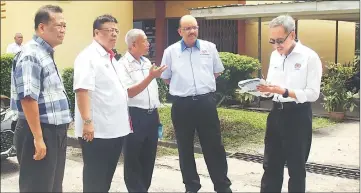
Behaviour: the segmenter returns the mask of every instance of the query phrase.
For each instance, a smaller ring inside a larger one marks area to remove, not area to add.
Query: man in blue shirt
[[[35,16],[35,35],[14,58],[11,83],[11,109],[18,112],[18,119],[16,127],[14,140],[17,152],[17,156],[20,167],[20,173],[19,180],[20,192],[62,192],[62,186],[66,156],[67,138],[67,131],[68,125],[72,120],[69,107],[68,100],[61,78],[54,60],[54,50],[53,48],[61,44],[64,38],[66,29],[66,23],[60,7],[51,5],[47,5],[40,8]]]
[[[215,44],[204,40],[197,39],[198,33],[198,25],[196,19],[189,15],[181,17],[179,30],[178,31],[182,38],[182,40],[168,47],[164,52],[161,65],[166,65],[169,67],[162,73],[161,77],[169,86],[169,92],[175,99],[172,106],[172,120],[174,127],[177,141],[180,160],[180,166],[184,183],[186,188],[186,192],[198,192],[201,187],[194,159],[193,142],[195,130],[197,131],[208,170],[216,192],[231,192],[230,187],[231,183],[227,176],[228,169],[225,151],[221,138],[220,123],[218,116],[214,94],[216,90],[216,79],[224,69],[223,65],[219,57]]]

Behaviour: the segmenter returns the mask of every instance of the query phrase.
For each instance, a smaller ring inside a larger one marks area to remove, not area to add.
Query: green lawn
[[[266,126],[267,112],[260,112],[244,110],[229,109],[223,108],[218,108],[219,117],[221,122],[221,128],[223,141],[225,146],[227,150],[238,148],[241,146],[251,144],[260,144],[263,142],[264,134]],[[165,107],[160,109],[160,118],[164,128],[164,138],[170,140],[174,140],[174,133],[173,128],[170,117],[170,107]],[[322,118],[314,117],[313,122],[313,129],[317,129],[326,127],[335,124],[335,123],[326,118]]]
[[[263,143],[264,134],[266,126],[267,112],[260,112],[245,110],[228,109],[224,108],[218,108],[219,117],[221,122],[221,128],[223,141],[225,146],[228,151],[234,149],[247,145],[254,145]],[[164,131],[164,140],[175,140],[174,131],[171,120],[171,107],[164,107],[159,109],[160,119],[163,125]],[[336,124],[336,123],[326,118],[322,118],[314,117],[313,122],[313,130],[326,127]],[[178,151],[167,148],[162,148],[157,151],[160,151],[160,155],[176,155]],[[67,135],[74,136],[74,132],[73,128],[70,128]],[[195,141],[197,142],[197,138]]]

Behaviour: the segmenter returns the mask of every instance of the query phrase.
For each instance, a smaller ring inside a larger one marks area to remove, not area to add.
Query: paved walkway
[[[169,156],[156,159],[156,166],[154,173],[153,182],[149,192],[184,192],[184,187],[179,169],[178,156]],[[233,183],[232,188],[234,192],[259,192],[260,181],[262,174],[262,164],[247,162],[235,159],[228,159],[229,171],[229,177]],[[359,192],[359,182],[360,181],[309,173],[307,175],[307,192]],[[82,192],[82,162],[80,156],[80,150],[69,148],[63,187],[65,192]],[[1,163],[1,192],[18,192],[18,168],[16,160],[12,158]],[[196,162],[201,181],[202,187],[201,192],[213,192],[213,186],[208,174],[203,158],[198,158]],[[119,162],[113,181],[110,192],[127,192],[126,188],[124,184],[123,175],[123,165]],[[287,179],[288,181],[287,169],[285,169],[285,178],[282,191],[287,192]]]

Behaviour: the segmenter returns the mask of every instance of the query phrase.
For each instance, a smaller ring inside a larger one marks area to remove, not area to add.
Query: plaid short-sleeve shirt
[[[30,97],[38,102],[40,121],[42,123],[57,125],[71,123],[72,118],[69,107],[69,101],[65,89],[53,58],[54,49],[40,37],[34,35],[33,39],[23,46],[23,50],[16,55],[13,62],[11,80],[11,106],[12,110],[17,111],[19,119],[25,119],[25,117],[20,100],[26,97]]]

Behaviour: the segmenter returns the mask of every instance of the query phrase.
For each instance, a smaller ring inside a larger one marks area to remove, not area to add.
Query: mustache
[[[194,36],[197,36],[193,33],[188,35],[191,36],[193,35]]]

